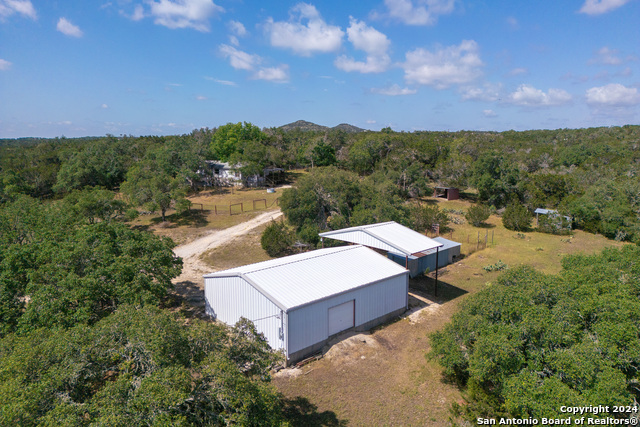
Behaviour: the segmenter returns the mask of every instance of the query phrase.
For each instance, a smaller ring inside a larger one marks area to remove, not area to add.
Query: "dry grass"
[[[150,230],[159,235],[171,237],[178,245],[199,238],[213,230],[224,229],[244,222],[267,210],[274,210],[278,208],[276,201],[283,192],[278,188],[276,193],[267,193],[265,189],[246,189],[224,188],[220,189],[203,191],[188,197],[192,204],[191,212],[179,214],[173,210],[168,211],[166,217],[167,221],[163,223],[159,214],[141,215],[137,220],[130,222],[132,226]],[[229,206],[240,204],[244,206],[232,206],[233,215],[229,215]],[[255,202],[255,210],[253,200],[266,200],[266,210],[264,201]]]
[[[478,228],[465,224],[452,224],[453,232],[443,236],[462,243],[464,258],[439,272],[438,299],[433,296],[433,280],[422,277],[411,281],[412,292],[420,293],[433,302],[418,314],[420,321],[414,324],[406,318],[393,322],[375,330],[371,336],[382,345],[354,347],[344,358],[326,358],[303,367],[304,374],[293,378],[275,378],[275,385],[289,398],[304,397],[320,411],[335,413],[335,418],[354,426],[384,426],[445,425],[449,423],[451,403],[462,399],[459,389],[443,382],[441,369],[436,362],[425,357],[430,348],[428,334],[442,328],[458,310],[460,303],[469,295],[479,291],[498,276],[500,272],[485,272],[482,267],[501,260],[510,266],[528,264],[546,273],[553,274],[561,270],[560,260],[565,254],[596,253],[605,247],[622,245],[602,237],[578,231],[570,238],[533,232],[523,233],[524,239],[503,227],[499,217],[493,215],[485,228]],[[443,208],[466,210],[471,204],[463,200],[451,201],[428,198],[428,202],[437,203]],[[489,243],[486,249],[477,250],[478,230],[483,240],[487,233]]]
[[[227,244],[208,251],[200,257],[202,261],[216,271],[268,260],[272,258],[261,248],[260,240],[262,233],[266,227],[266,225],[256,228]]]

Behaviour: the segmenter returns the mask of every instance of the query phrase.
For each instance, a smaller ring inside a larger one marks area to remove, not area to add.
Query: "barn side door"
[[[330,336],[354,326],[355,318],[355,300],[351,300],[328,309],[328,335]]]

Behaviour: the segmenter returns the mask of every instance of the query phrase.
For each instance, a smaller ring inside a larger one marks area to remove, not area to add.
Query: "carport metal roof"
[[[326,237],[334,239],[376,248],[391,252],[400,253],[406,256],[414,255],[419,256],[424,256],[430,250],[443,246],[443,244],[395,222],[392,221],[388,222],[352,227],[318,234],[323,238]]]

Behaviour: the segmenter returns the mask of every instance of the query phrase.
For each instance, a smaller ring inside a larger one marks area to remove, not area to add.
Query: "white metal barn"
[[[418,266],[413,260],[420,259],[434,253],[437,259],[443,246],[443,242],[428,237],[393,221],[353,227],[321,233],[319,235],[321,239],[328,238],[369,246],[394,255],[393,259],[400,263],[404,258],[404,266],[410,270],[410,276],[415,277],[418,273]],[[433,267],[442,265],[439,259],[437,263],[434,258]],[[423,270],[419,274],[422,274]]]
[[[296,362],[322,348],[330,336],[351,328],[365,330],[382,323],[404,312],[408,307],[408,271],[385,257],[363,246],[352,246],[322,249],[217,272],[205,275],[206,313],[229,325],[234,325],[242,316],[253,321],[258,331],[264,334],[272,348],[284,351],[288,363]]]

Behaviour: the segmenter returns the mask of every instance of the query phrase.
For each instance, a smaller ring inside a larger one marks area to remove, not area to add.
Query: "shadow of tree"
[[[175,213],[166,216],[166,221],[169,225],[164,228],[175,228],[181,226],[197,227],[197,228],[206,226],[208,224],[207,217],[207,213],[210,211],[204,211],[193,209],[192,210],[179,213]],[[158,224],[162,222],[162,218],[159,216],[151,219],[152,224]]]
[[[317,407],[306,398],[298,396],[292,399],[284,398],[283,400],[284,406],[283,413],[287,422],[292,426],[318,426],[339,427],[348,426],[348,421],[339,419],[334,412],[330,411],[318,412]]]

